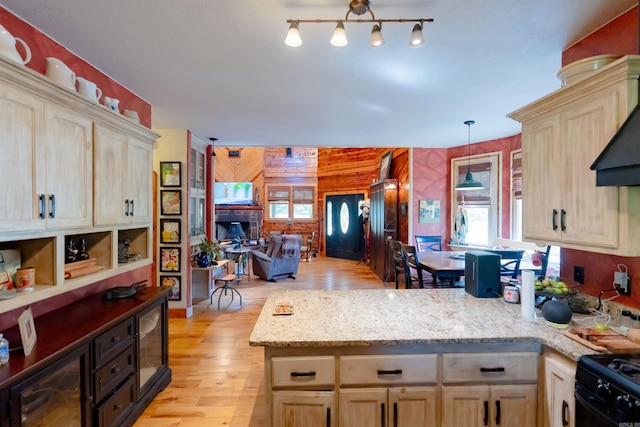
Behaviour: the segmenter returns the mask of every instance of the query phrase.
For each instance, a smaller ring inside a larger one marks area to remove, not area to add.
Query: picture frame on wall
[[[181,276],[160,276],[160,280],[161,286],[171,287],[171,291],[169,292],[168,299],[171,300],[177,300],[177,301],[181,300]]]
[[[180,272],[181,256],[181,248],[167,247],[160,247],[160,272]]]
[[[390,169],[391,167],[392,155],[392,151],[390,151],[384,155],[381,159],[380,167],[379,172],[378,181],[384,180],[389,178]]]
[[[160,185],[163,187],[181,187],[181,162],[178,161],[174,162],[160,162],[160,171],[161,181]]]
[[[181,219],[165,218],[160,220],[160,242],[169,244],[181,242]]]
[[[161,202],[161,215],[182,215],[181,194],[181,190],[160,190]]]

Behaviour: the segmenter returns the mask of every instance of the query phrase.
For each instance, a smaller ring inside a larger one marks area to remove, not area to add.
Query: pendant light
[[[461,182],[456,185],[455,190],[459,191],[474,190],[479,190],[484,188],[482,184],[474,180],[470,168],[470,126],[476,122],[472,120],[468,120],[463,123],[468,126],[468,165],[465,180]]]
[[[333,46],[340,47],[346,46],[348,43],[343,23],[342,21],[338,21],[332,37],[330,41]]]

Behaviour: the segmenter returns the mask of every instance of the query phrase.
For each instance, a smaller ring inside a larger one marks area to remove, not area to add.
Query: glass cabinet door
[[[145,391],[145,386],[149,386],[153,382],[152,380],[167,363],[166,346],[166,338],[163,333],[163,304],[155,306],[139,315],[138,320],[139,377],[139,389],[143,394]]]
[[[27,427],[41,426],[54,427],[58,426],[63,427],[87,425],[88,403],[88,369],[86,348],[83,347],[10,390],[12,404],[11,413],[11,425]]]

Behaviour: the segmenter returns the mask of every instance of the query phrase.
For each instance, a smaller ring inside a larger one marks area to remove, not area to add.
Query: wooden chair
[[[422,269],[417,260],[415,246],[400,243],[402,257],[404,265],[404,272],[406,284],[406,289],[412,288],[414,283],[417,283],[419,288],[424,288],[422,273]]]
[[[404,262],[402,257],[402,253],[401,242],[394,240],[389,240],[389,246],[395,272],[395,281],[396,289],[400,288],[399,287],[399,277],[404,276],[405,272],[404,267]]]
[[[416,244],[416,248],[418,252],[431,250],[432,251],[442,251],[442,235],[426,236],[420,236],[416,235],[415,238]]]
[[[301,246],[301,259],[310,262],[313,255],[315,257],[317,253],[317,250],[315,245],[316,233],[314,230],[306,241],[306,245]]]
[[[508,276],[513,278],[517,278],[520,271],[520,263],[523,255],[525,251],[524,249],[519,250],[509,249],[492,249],[487,251],[501,255],[501,276]]]
[[[541,261],[539,266],[533,270],[537,277],[545,278],[547,270],[551,245],[540,245],[530,242],[526,242],[503,239],[495,239],[493,243],[493,250],[524,250],[522,260],[528,263],[533,263],[532,258],[533,254],[537,253],[541,254]],[[521,269],[519,269],[516,275],[521,275]]]

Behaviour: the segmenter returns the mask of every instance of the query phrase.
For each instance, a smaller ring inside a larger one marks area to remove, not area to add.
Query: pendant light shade
[[[330,42],[333,46],[342,47],[347,45],[348,43],[345,32],[344,25],[342,21],[338,21],[332,37]]]
[[[411,47],[418,47],[422,46],[425,42],[424,37],[422,32],[422,28],[421,24],[415,24],[412,31],[410,39],[410,43],[409,43]]]
[[[294,20],[291,24],[286,36],[285,43],[287,46],[294,47],[302,46],[302,42],[298,27],[298,22]]]
[[[475,121],[470,120],[463,123],[468,126],[468,165],[467,170],[464,181],[460,182],[456,185],[455,190],[459,191],[474,190],[479,190],[484,188],[480,182],[474,180],[472,173],[470,169],[470,129],[471,125],[475,123]]]
[[[370,47],[377,47],[382,46],[385,42],[381,32],[381,26],[377,24],[373,26],[371,36],[370,43]]]

